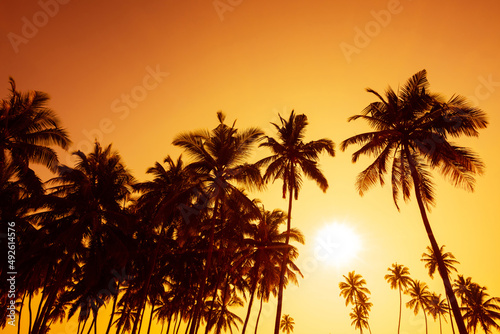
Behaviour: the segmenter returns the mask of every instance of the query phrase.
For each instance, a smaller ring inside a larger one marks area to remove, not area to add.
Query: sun
[[[315,257],[322,262],[329,265],[339,267],[349,264],[356,258],[362,246],[361,239],[354,229],[345,223],[339,223],[336,222],[327,224],[318,231],[315,242]]]

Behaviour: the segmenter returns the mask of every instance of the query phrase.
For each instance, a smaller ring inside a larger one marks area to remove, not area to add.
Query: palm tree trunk
[[[140,333],[143,321],[144,313],[145,313],[146,305],[144,305],[141,312],[140,311],[139,319],[139,323],[138,327],[137,332]]]
[[[454,316],[456,320],[457,326],[460,334],[467,334],[467,332],[460,310],[458,303],[454,294],[452,288],[447,272],[446,267],[441,255],[440,249],[434,235],[428,219],[424,203],[423,202],[420,191],[420,179],[415,167],[415,164],[411,156],[408,146],[405,145],[405,150],[409,163],[415,190],[416,198],[424,225],[426,231],[433,251],[436,256],[438,265],[438,269],[443,281],[446,293],[450,301]]]
[[[203,298],[205,293],[206,281],[208,278],[208,273],[211,266],[213,251],[214,247],[215,225],[218,213],[220,199],[217,195],[216,201],[214,205],[214,210],[210,228],[209,243],[207,253],[207,257],[201,281],[193,311],[191,326],[189,334],[196,334],[198,329],[199,320],[200,314],[200,310],[203,302]]]
[[[163,237],[163,226],[161,226],[161,230],[159,239],[154,251],[151,265],[148,269],[146,280],[143,290],[142,295],[140,299],[138,311],[138,315],[134,322],[133,327],[131,333],[136,334],[137,328],[139,324],[139,333],[140,331],[140,327],[139,322],[142,324],[141,310],[144,310],[147,299],[147,295],[149,290],[151,278],[153,274],[154,269],[156,266],[156,262],[159,250],[159,246],[162,241]]]
[[[107,329],[105,334],[109,334],[110,330],[111,329],[114,316],[117,302],[117,298],[118,298],[120,282],[118,282],[117,285],[117,291],[115,296],[114,296],[112,309],[111,312],[110,319],[108,323]]]
[[[453,317],[451,312],[451,308],[449,307],[448,306],[448,311],[450,318],[450,322],[452,330],[452,333],[455,334],[455,332],[453,322]],[[448,305],[451,305],[449,300],[448,296],[446,296],[448,303]]]
[[[442,325],[441,318],[441,314],[438,314],[439,320],[440,330],[440,334],[442,334]]]
[[[251,292],[247,313],[242,330],[241,334],[245,334],[246,329],[249,319],[252,307],[258,279],[257,275],[254,276],[254,280],[252,283]],[[258,266],[255,264],[256,271],[258,272]]]
[[[257,331],[260,317],[262,309],[263,303],[263,296],[260,301],[260,306],[258,314],[256,321],[255,329],[255,333],[253,334],[257,334]]]
[[[155,300],[153,300],[152,303],[150,316],[148,326],[147,334],[150,334],[151,326],[154,313]]]
[[[31,334],[32,324],[32,307],[31,303],[32,299],[32,294],[30,291],[29,296],[28,302],[29,318],[29,323],[28,334]]]
[[[402,315],[402,294],[401,287],[399,284],[399,289],[400,305],[399,313],[398,328],[398,334],[400,333],[401,313]]]
[[[426,334],[428,334],[428,327],[426,313],[425,309],[422,309],[423,315],[424,313],[425,326],[426,330]]]
[[[289,199],[287,221],[287,231],[285,243],[286,248],[284,254],[283,261],[281,266],[278,296],[277,306],[277,310],[275,322],[274,334],[279,334],[282,308],[283,293],[284,285],[284,278],[287,266],[289,249],[288,248],[290,234],[291,224],[291,214],[293,198],[293,188],[290,188],[289,195]]]
[[[27,292],[26,291],[23,295],[21,302],[21,305],[19,311],[19,316],[17,322],[18,327],[17,332],[17,334],[21,333],[20,332],[21,322],[22,311],[24,303],[24,300]]]

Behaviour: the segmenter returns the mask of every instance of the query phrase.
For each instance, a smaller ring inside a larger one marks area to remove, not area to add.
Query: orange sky
[[[487,287],[491,295],[500,297],[499,232],[498,190],[500,186],[498,148],[499,139],[500,71],[498,36],[500,31],[499,6],[496,1],[432,1],[428,0],[324,1],[205,0],[179,1],[67,1],[44,0],[39,1],[4,1],[0,3],[0,60],[0,95],[7,96],[8,76],[14,77],[20,90],[37,89],[51,94],[51,104],[70,133],[75,149],[86,150],[96,135],[104,144],[113,143],[137,178],[143,181],[146,169],[169,154],[175,157],[181,152],[171,145],[172,138],[180,132],[216,126],[216,111],[221,110],[241,128],[258,126],[272,134],[269,122],[276,121],[277,112],[288,115],[291,109],[309,116],[308,140],[327,137],[338,143],[350,136],[369,129],[363,124],[347,123],[346,119],[362,110],[374,98],[363,89],[370,87],[382,93],[389,84],[395,88],[420,69],[427,69],[431,90],[449,96],[458,93],[469,97],[489,114],[490,125],[477,139],[461,140],[460,144],[472,147],[483,159],[487,167],[485,175],[478,179],[476,193],[470,193],[454,188],[437,175],[437,205],[430,216],[438,243],[445,244],[461,263],[458,267],[460,273]],[[361,198],[354,188],[355,177],[370,161],[363,159],[353,166],[349,159],[354,148],[333,158],[323,157],[321,163],[331,187],[325,195],[312,183],[306,183],[294,206],[293,224],[304,232],[307,244],[300,248],[299,264],[306,277],[299,286],[286,289],[283,312],[295,318],[295,334],[318,333],[353,333],[346,306],[339,295],[338,283],[342,275],[354,270],[364,276],[372,293],[373,308],[369,319],[373,333],[397,331],[398,295],[382,278],[393,261],[407,265],[413,277],[427,282],[432,290],[444,294],[441,282],[428,277],[420,258],[428,243],[415,200],[402,206],[399,214],[393,203],[389,187],[375,188]],[[363,247],[356,260],[340,268],[327,267],[314,256],[315,237],[321,227],[334,221],[345,222],[362,237]],[[402,333],[424,333],[423,318],[403,309]],[[254,196],[262,199],[268,209],[286,207],[278,185]],[[260,325],[260,333],[269,333],[274,326],[274,307],[268,306]],[[439,331],[438,325],[430,321],[430,333]],[[72,160],[65,153],[60,161],[70,164]],[[64,332],[64,325],[53,333]],[[447,324],[444,333],[452,333]]]

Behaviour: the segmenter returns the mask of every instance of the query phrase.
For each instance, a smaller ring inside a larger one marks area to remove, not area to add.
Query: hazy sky
[[[287,116],[292,109],[308,116],[310,123],[306,140],[328,137],[338,144],[347,137],[369,129],[364,123],[346,123],[347,117],[358,113],[375,98],[364,90],[369,87],[382,93],[389,84],[395,89],[417,71],[427,69],[431,90],[449,97],[455,93],[467,96],[489,115],[490,126],[477,138],[458,141],[476,150],[486,164],[486,173],[478,179],[475,193],[454,188],[436,174],[437,205],[429,215],[437,240],[458,258],[460,273],[487,287],[491,295],[500,296],[498,191],[500,187],[498,147],[500,136],[498,108],[500,104],[499,6],[497,1],[364,0],[358,1],[271,1],[257,0],[115,1],[42,0],[38,1],[4,1],[0,3],[0,85],[2,98],[8,94],[8,77],[13,76],[20,90],[37,89],[51,94],[51,104],[68,130],[74,143],[71,149],[87,151],[95,136],[104,144],[112,143],[137,178],[144,181],[146,169],[169,155],[176,157],[181,151],[171,145],[173,137],[181,132],[217,126],[216,111],[224,110],[228,123],[236,119],[238,128],[258,126],[273,135],[269,122],[276,122],[278,113]],[[324,156],[320,162],[331,186],[325,195],[311,182],[306,183],[294,207],[292,224],[304,232],[307,244],[301,247],[298,263],[306,277],[299,286],[285,290],[283,313],[295,318],[295,334],[318,333],[354,333],[344,301],[339,295],[338,281],[352,269],[364,276],[372,293],[373,306],[370,322],[373,333],[397,331],[398,294],[383,280],[388,268],[394,261],[408,266],[413,277],[427,282],[433,291],[444,294],[440,279],[430,280],[420,259],[428,242],[415,201],[401,205],[401,213],[395,209],[389,187],[376,187],[361,198],[354,187],[356,175],[367,166],[369,159],[362,159],[354,165],[349,161],[353,148],[332,158]],[[317,256],[315,238],[322,227],[335,222],[343,223],[361,237],[362,248],[355,259],[339,267],[325,265]],[[265,192],[252,194],[262,199],[267,209],[286,208],[286,201],[281,199],[279,186],[272,186]],[[402,333],[424,333],[423,317],[403,309]],[[274,326],[274,305],[272,301],[260,322],[260,333],[269,333]],[[439,331],[438,324],[430,321],[430,334]],[[65,165],[73,162],[67,153],[60,158]],[[259,149],[258,157],[269,153]],[[445,325],[445,333],[451,333],[449,325]],[[53,333],[64,332],[64,325]],[[100,317],[104,327],[107,319]]]

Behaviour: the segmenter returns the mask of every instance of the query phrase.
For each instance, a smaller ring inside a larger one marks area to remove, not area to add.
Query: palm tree
[[[274,181],[278,179],[283,179],[282,195],[284,199],[288,196],[287,237],[284,244],[289,245],[289,236],[291,225],[292,199],[297,200],[302,183],[302,173],[307,177],[315,181],[323,192],[327,191],[328,186],[328,182],[318,166],[319,155],[324,151],[333,157],[335,153],[334,148],[334,143],[329,139],[321,139],[304,143],[303,141],[306,127],[309,123],[305,114],[295,115],[293,110],[287,120],[280,116],[281,125],[271,123],[276,129],[278,133],[277,139],[267,136],[265,137],[266,141],[260,144],[261,147],[267,147],[271,150],[272,155],[261,160],[256,164],[260,166],[268,166],[264,175],[264,181]],[[279,334],[279,329],[282,307],[284,278],[287,260],[287,255],[285,255],[281,268],[277,310],[275,325],[274,334]]]
[[[202,191],[206,196],[204,210],[211,204],[212,210],[209,228],[208,246],[204,271],[200,278],[200,283],[195,304],[192,315],[193,319],[189,333],[193,334],[197,332],[200,316],[200,312],[205,294],[207,280],[212,264],[212,259],[215,243],[215,232],[217,221],[221,222],[222,206],[228,197],[232,197],[248,207],[254,207],[252,201],[239,189],[234,185],[236,183],[259,188],[261,184],[261,177],[258,168],[245,162],[248,157],[253,145],[260,139],[263,134],[258,128],[252,128],[239,132],[235,125],[229,126],[224,123],[225,115],[221,112],[217,112],[219,125],[211,131],[204,130],[180,134],[174,139],[173,144],[184,149],[193,160],[187,167],[202,184]]]
[[[398,289],[399,293],[400,305],[398,325],[398,334],[399,334],[400,330],[401,317],[402,309],[402,291],[408,287],[412,280],[409,275],[409,268],[403,265],[399,265],[396,263],[392,264],[392,268],[387,268],[390,274],[386,274],[384,277],[386,281],[391,285],[391,289]]]
[[[10,95],[7,99],[1,101],[0,106],[0,170],[4,169],[6,163],[11,162],[15,167],[15,177],[21,179],[31,171],[29,164],[34,163],[42,164],[53,172],[56,172],[59,163],[56,151],[48,146],[55,145],[67,150],[71,143],[66,132],[60,125],[60,121],[52,110],[47,107],[49,99],[48,95],[39,91],[31,91],[27,93],[18,92],[13,78],[8,78],[11,86]]]
[[[460,298],[462,306],[466,304],[466,300],[467,294],[473,284],[478,284],[472,282],[472,278],[470,277],[469,277],[465,279],[463,275],[458,275],[458,278],[454,280],[453,289],[454,293]]]
[[[426,211],[435,203],[433,185],[430,170],[437,169],[456,186],[462,186],[471,192],[474,188],[474,176],[483,172],[483,165],[479,158],[468,148],[457,146],[448,140],[448,137],[471,136],[478,136],[478,130],[487,127],[486,116],[482,110],[470,106],[462,96],[454,96],[447,101],[436,94],[429,93],[426,71],[422,70],[411,77],[397,93],[388,87],[385,98],[370,88],[368,92],[373,93],[380,101],[371,103],[361,114],[350,117],[349,121],[365,119],[375,131],[356,135],[342,142],[341,147],[343,151],[350,145],[358,144],[363,146],[351,156],[354,163],[362,155],[376,155],[375,161],[359,174],[356,183],[360,196],[378,182],[384,185],[384,175],[388,172],[389,162],[392,161],[391,176],[393,199],[398,209],[398,201],[401,194],[405,201],[410,199],[412,186],[413,187],[423,222],[433,250],[435,254],[440,254],[438,244],[433,233]],[[438,256],[438,270],[441,276],[461,334],[467,333],[443,260]]]
[[[280,329],[288,334],[290,334],[292,331],[293,333],[294,325],[294,319],[287,314],[284,314],[280,322]]]
[[[467,323],[467,329],[475,334],[479,324],[486,334],[491,333],[491,329],[492,327],[500,331],[500,325],[496,322],[500,320],[500,298],[496,297],[489,297],[489,295],[486,291],[486,287],[483,287],[476,283],[474,283],[469,280],[469,282],[465,281],[466,285],[460,285],[460,291],[462,293],[462,301],[465,306],[464,309],[465,310],[464,317]]]
[[[45,288],[46,298],[41,301],[45,303],[34,323],[32,334],[44,333],[57,305],[74,302],[70,312],[74,313],[78,309],[87,315],[91,308],[95,318],[99,309],[108,298],[98,292],[108,288],[108,283],[113,280],[113,269],[118,271],[126,265],[129,254],[127,245],[132,236],[123,232],[130,229],[134,223],[124,207],[130,195],[134,179],[123,163],[120,155],[109,146],[103,149],[96,141],[93,152],[88,155],[80,151],[74,153],[78,158],[75,167],[59,166],[59,175],[47,182],[54,185],[48,189],[46,210],[31,215],[32,223],[41,226],[40,231],[45,237],[33,242],[33,249],[37,250],[43,248],[45,252],[57,254],[58,265],[51,276],[52,280]]]
[[[286,213],[278,209],[272,211],[267,211],[262,206],[260,215],[256,223],[250,225],[245,242],[247,246],[247,257],[253,261],[249,276],[250,284],[250,298],[247,313],[241,334],[245,334],[251,311],[255,294],[258,288],[259,283],[263,281],[263,272],[272,270],[282,262],[278,261],[283,257],[283,251],[285,248],[284,242],[286,238],[286,233],[280,231],[279,227],[286,222],[287,217]],[[290,232],[290,239],[304,244],[304,238],[301,232],[292,228]],[[294,246],[289,257],[292,261],[298,254]]]
[[[428,245],[426,249],[428,253],[423,252],[421,261],[425,262],[425,266],[428,270],[429,275],[433,280],[433,276],[437,269],[438,264],[438,260],[433,251]],[[441,257],[445,265],[448,276],[449,277],[453,271],[458,272],[454,265],[459,263],[451,252],[444,252],[444,245],[439,248]],[[452,329],[453,333],[455,333],[453,323],[452,313],[449,307],[448,310],[450,317],[450,322]],[[451,304],[447,295],[446,298],[448,300],[448,304]]]
[[[355,329],[359,329],[361,334],[363,333],[362,329],[365,328],[369,328],[368,319],[368,315],[365,309],[359,305],[355,305],[352,310],[352,311],[349,315],[352,321],[351,324],[355,326]]]
[[[426,334],[428,333],[427,320],[426,313],[428,309],[429,305],[429,300],[431,295],[428,289],[427,284],[418,280],[412,280],[409,285],[407,292],[412,299],[406,303],[406,307],[413,309],[415,315],[417,315],[421,308],[424,315],[426,330]]]
[[[445,300],[441,298],[440,294],[438,295],[434,293],[433,292],[430,296],[428,306],[428,310],[429,314],[431,314],[435,320],[439,317],[440,333],[442,334],[442,329],[441,316],[445,316],[449,309],[449,307]],[[445,320],[446,322],[446,318],[444,318]]]
[[[366,284],[365,278],[364,280],[361,275],[355,273],[355,271],[348,272],[348,276],[343,275],[346,282],[340,282],[339,285],[340,291],[341,289],[340,295],[346,299],[346,307],[350,303],[356,305],[360,299],[367,299],[366,294],[370,294],[370,290],[363,286]]]
[[[428,269],[429,275],[432,278],[437,269],[438,263],[437,257],[435,255],[431,247],[427,246],[426,250],[428,253],[423,252],[421,261],[425,262],[425,267]],[[445,265],[448,276],[453,272],[458,272],[454,265],[459,263],[451,252],[444,252],[444,245],[439,248],[442,259]]]

